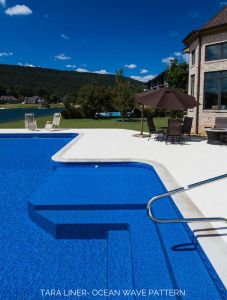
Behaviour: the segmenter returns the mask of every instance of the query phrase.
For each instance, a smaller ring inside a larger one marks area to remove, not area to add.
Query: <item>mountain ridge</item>
[[[115,83],[115,75],[111,74],[100,74],[89,72],[66,71],[48,68],[12,65],[4,64],[0,64],[0,86],[6,89],[11,88],[17,86],[25,86],[34,89],[43,88],[47,90],[50,94],[55,93],[59,93],[62,95],[71,94],[77,92],[79,88],[87,84],[93,83],[97,82],[106,86],[113,86]],[[140,82],[130,78],[128,78],[131,82],[139,86],[144,85]]]

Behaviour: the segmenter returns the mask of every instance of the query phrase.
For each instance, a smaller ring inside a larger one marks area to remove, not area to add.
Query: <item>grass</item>
[[[134,120],[130,122],[126,122],[122,123],[119,119],[102,119],[98,120],[90,119],[62,119],[61,122],[61,128],[75,128],[73,129],[80,128],[110,128],[127,129],[140,131],[141,126],[140,119],[134,119]],[[17,121],[5,123],[0,123],[0,128],[24,128],[24,120],[19,120],[21,121]],[[51,119],[50,115],[49,117],[42,117],[37,119],[38,128],[44,128],[46,123],[46,121],[51,120]],[[167,124],[167,118],[155,118],[154,121],[157,128],[162,126],[166,126]],[[145,120],[144,123],[144,131],[147,131],[147,125]]]
[[[8,109],[26,108],[36,108],[40,107],[40,104],[23,104],[19,103],[17,104],[0,104],[0,107]],[[54,108],[57,107],[63,107],[63,105],[61,104],[54,104],[50,106]]]

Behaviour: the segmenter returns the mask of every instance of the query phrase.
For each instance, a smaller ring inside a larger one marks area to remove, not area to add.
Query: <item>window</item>
[[[195,75],[191,75],[191,96],[195,96]]]
[[[195,65],[195,51],[194,49],[191,53],[191,64],[194,65]]]
[[[221,43],[217,44],[211,45],[206,46],[205,55],[205,60],[208,61],[218,60],[223,59],[227,59],[227,43]]]
[[[204,109],[210,109],[227,110],[227,71],[222,71],[220,72],[211,72],[205,73],[204,98]]]

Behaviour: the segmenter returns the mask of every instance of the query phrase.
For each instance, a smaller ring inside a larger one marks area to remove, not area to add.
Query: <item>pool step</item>
[[[106,239],[108,252],[108,268],[107,285],[117,289],[119,286],[126,289],[130,289],[134,286],[138,289],[142,289],[150,286],[152,282],[158,282],[164,288],[174,285],[165,264],[165,258],[162,253],[155,227],[147,218],[145,210],[85,210],[35,210],[30,211],[30,217],[35,223],[55,238],[60,239]],[[148,226],[147,231],[143,230],[144,226]],[[160,265],[162,270],[160,273]]]
[[[120,289],[124,290],[129,289],[135,289],[134,278],[133,261],[132,256],[130,230],[110,230],[108,233],[107,245],[108,245],[107,251],[108,253],[107,280],[108,278],[107,287],[109,289]],[[134,296],[124,296],[124,299],[134,299]]]
[[[87,209],[77,210],[38,210],[31,207],[30,216],[35,223],[54,237],[58,239],[85,239],[90,241],[100,239],[106,240],[106,254],[107,258],[106,275],[106,286],[110,288],[135,289],[139,290],[144,289],[150,290],[161,289],[173,289],[182,290],[186,295],[182,297],[184,300],[199,299],[220,299],[220,295],[215,285],[215,281],[210,276],[203,261],[200,256],[197,246],[193,244],[183,225],[181,224],[170,225],[166,224],[157,225],[150,221],[146,214],[146,211],[141,209],[91,210]],[[163,212],[164,216],[168,212]],[[200,287],[198,290],[198,282]]]
[[[108,223],[108,213],[105,214],[102,210],[101,217],[96,214],[93,219],[90,216],[86,217],[86,211],[69,211],[35,210],[32,215],[33,221],[56,239],[65,239],[96,240],[105,239],[107,244],[106,249],[107,262],[106,271],[106,289],[115,289],[119,290],[134,289],[133,266],[132,260],[131,245],[130,230],[128,224],[122,223],[120,221],[115,223]],[[135,296],[126,295],[123,299],[133,300]],[[109,299],[113,299],[110,295]]]

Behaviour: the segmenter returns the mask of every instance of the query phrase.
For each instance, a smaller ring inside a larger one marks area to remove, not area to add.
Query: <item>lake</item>
[[[62,108],[45,108],[41,109],[37,108],[17,108],[15,109],[0,109],[0,123],[12,122],[13,121],[24,120],[25,116],[25,113],[34,113],[36,119],[37,118],[46,116],[50,116],[50,120],[52,120],[53,114],[57,112],[60,112],[64,109]]]

